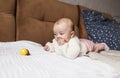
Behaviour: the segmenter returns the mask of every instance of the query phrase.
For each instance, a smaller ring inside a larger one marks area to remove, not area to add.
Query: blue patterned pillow
[[[99,42],[104,42],[109,46],[111,50],[120,50],[120,26],[115,20],[107,18],[103,16],[101,15],[103,14],[94,11],[82,10],[82,15],[83,13],[86,28],[88,33],[89,39],[96,43]]]

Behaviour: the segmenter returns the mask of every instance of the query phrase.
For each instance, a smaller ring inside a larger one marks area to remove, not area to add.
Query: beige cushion
[[[6,0],[0,0],[0,41],[14,41],[15,39],[15,0],[7,0],[7,3]]]
[[[39,43],[44,44],[48,41],[52,40],[53,36],[52,29],[54,23],[50,22],[46,22],[31,18],[26,18],[25,20],[24,18],[23,25],[21,22],[21,28],[20,26],[18,30],[19,30],[18,36],[17,34],[17,39],[20,40],[31,40]]]

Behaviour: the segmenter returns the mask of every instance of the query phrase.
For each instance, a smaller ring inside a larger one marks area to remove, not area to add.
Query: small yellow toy
[[[20,50],[20,54],[24,56],[29,55],[29,51],[25,48],[23,48]]]

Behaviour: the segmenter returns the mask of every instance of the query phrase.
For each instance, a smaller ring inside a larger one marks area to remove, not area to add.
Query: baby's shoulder
[[[69,42],[75,42],[79,43],[80,41],[80,40],[77,36],[73,36],[75,37],[71,38]]]

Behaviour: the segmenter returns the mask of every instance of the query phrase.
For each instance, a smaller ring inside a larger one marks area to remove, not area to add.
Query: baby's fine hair
[[[71,27],[74,32],[74,26],[73,21],[69,18],[62,18],[58,20],[54,23],[57,24],[59,24],[63,22],[65,22],[69,24],[70,24]]]

